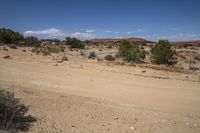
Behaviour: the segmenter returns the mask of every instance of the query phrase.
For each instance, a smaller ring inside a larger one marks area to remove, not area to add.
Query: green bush
[[[68,46],[69,44],[70,48],[74,48],[83,49],[85,48],[85,43],[80,40],[76,38],[66,37],[66,42]]]
[[[23,35],[10,29],[2,28],[0,28],[0,42],[2,42],[6,44],[16,44],[20,41],[23,41],[24,39]]]
[[[27,46],[39,46],[40,42],[38,39],[38,38],[31,36],[27,36],[29,37],[25,37],[25,42]]]
[[[142,61],[140,60],[145,58],[145,52],[142,48],[141,50],[141,46],[136,43],[131,43],[127,41],[123,41],[119,46],[119,51],[117,55],[116,56],[116,57],[120,57],[125,58],[123,59],[129,62],[140,62]]]
[[[110,61],[114,61],[115,59],[116,58],[111,55],[106,55],[104,58],[105,60]]]
[[[175,50],[173,49],[171,44],[170,44],[168,40],[159,40],[159,42],[152,48],[151,53],[152,53],[151,58],[151,62],[155,64],[165,64],[172,65],[176,63],[177,62],[176,55],[177,54]]]
[[[96,54],[93,50],[91,53],[90,51],[88,58],[91,59],[95,59],[96,58]]]
[[[31,122],[35,122],[36,120],[34,117],[30,116],[25,116],[26,112],[27,114],[28,109],[25,105],[20,103],[20,99],[14,97],[14,94],[10,92],[4,90],[0,88],[0,130],[7,130],[15,132],[19,130],[26,131],[28,130],[31,125]]]

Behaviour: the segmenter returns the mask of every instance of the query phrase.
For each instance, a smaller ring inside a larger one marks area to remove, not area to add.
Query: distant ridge
[[[120,39],[116,38],[105,38],[95,39],[87,40],[91,43],[96,43],[104,45],[111,44],[116,44],[122,42],[124,40],[134,43],[136,42],[149,43],[155,43],[157,42],[147,40],[142,38],[136,38],[132,37],[134,38],[118,38]],[[188,41],[171,41],[171,44],[175,46],[200,46],[200,40],[192,40]]]
[[[171,42],[172,45],[177,46],[200,46],[200,40],[192,40],[190,41],[179,41]]]
[[[152,41],[149,41],[142,38],[122,38],[118,39],[114,38],[103,38],[101,39],[93,39],[89,40],[89,42],[94,43],[109,44],[119,43],[123,41],[124,40],[131,42],[139,42],[148,43],[152,43]]]

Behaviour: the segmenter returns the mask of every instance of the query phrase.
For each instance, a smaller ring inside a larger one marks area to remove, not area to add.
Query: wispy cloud
[[[52,29],[47,29],[34,31],[30,30],[29,31],[25,31],[24,34],[26,36],[32,36],[45,35],[55,37],[60,37],[65,36],[65,33],[60,30],[55,28],[50,28]]]
[[[92,33],[96,31],[95,29],[87,29],[86,32],[88,33]]]
[[[111,30],[107,30],[104,32],[108,33],[112,33],[112,31]]]
[[[81,39],[92,39],[96,37],[96,34],[89,33],[79,32],[75,32],[70,34],[71,37],[75,37]]]
[[[126,31],[122,32],[109,30],[105,30],[102,32],[108,33],[117,34],[121,34],[121,35],[125,34],[130,35],[131,34],[135,34],[144,32],[144,30],[142,29],[136,29],[138,30]]]
[[[167,39],[171,41],[180,41],[195,40],[199,40],[200,36],[200,34],[196,34],[190,33],[192,34],[186,33],[171,33],[165,34],[159,33],[161,34],[149,34],[143,35],[143,39],[144,38],[152,40],[157,40],[155,41],[162,39]]]
[[[191,34],[177,33],[179,34],[175,34],[163,36],[159,37],[163,39],[176,40],[192,40],[199,39],[200,38],[200,34]]]
[[[135,34],[144,32],[144,30],[142,29],[138,29],[136,30],[124,32],[122,32],[129,35],[130,34]]]

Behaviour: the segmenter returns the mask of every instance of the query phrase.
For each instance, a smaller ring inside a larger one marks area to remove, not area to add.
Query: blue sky
[[[0,27],[10,28],[20,32],[27,36],[32,35],[41,38],[57,38],[62,39],[68,36],[77,37],[81,39],[104,38],[117,38],[136,37],[140,37],[152,40],[157,40],[163,38],[171,40],[195,40],[200,39],[200,0],[0,0]]]

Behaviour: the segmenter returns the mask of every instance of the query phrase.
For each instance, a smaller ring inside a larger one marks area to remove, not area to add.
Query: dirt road
[[[16,89],[16,93],[26,104],[30,105],[30,113],[37,116],[40,120],[34,125],[30,132],[111,132],[160,132],[200,132],[200,89],[199,74],[185,74],[181,73],[160,71],[146,68],[113,65],[85,59],[75,59],[71,58],[71,60],[57,65],[52,59],[52,57],[44,57],[37,55],[32,55],[29,53],[24,53],[19,50],[9,50],[9,53],[4,51],[0,53],[0,82],[2,86],[9,86],[14,85]],[[13,59],[3,59],[2,57],[8,53]]]

